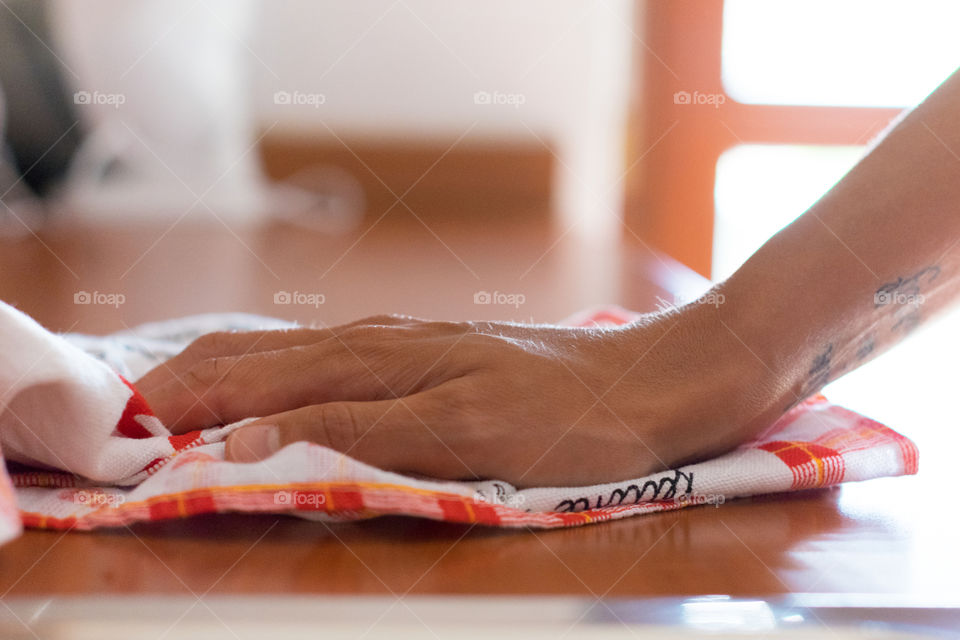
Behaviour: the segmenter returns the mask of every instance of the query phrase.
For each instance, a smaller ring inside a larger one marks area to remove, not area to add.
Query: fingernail
[[[227,459],[237,462],[254,462],[268,457],[280,449],[279,429],[277,425],[267,424],[257,424],[239,429],[228,437],[226,448]]]

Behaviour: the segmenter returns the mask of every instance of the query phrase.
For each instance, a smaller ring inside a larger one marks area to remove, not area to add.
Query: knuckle
[[[348,327],[339,333],[338,337],[344,342],[351,343],[378,339],[382,339],[386,334],[385,325],[367,324],[359,324]]]
[[[499,323],[488,321],[469,321],[461,323],[471,333],[480,336],[485,336],[489,338],[500,338],[508,328]]]
[[[229,393],[230,384],[228,378],[233,365],[232,359],[224,357],[216,357],[206,359],[189,368],[183,375],[181,382],[214,411],[218,412],[222,404],[221,399]]]
[[[339,403],[331,403],[318,406],[317,427],[319,434],[326,446],[338,451],[345,452],[352,448],[360,436],[358,423],[354,412],[349,404]]]
[[[417,328],[428,334],[451,335],[458,335],[465,334],[465,337],[474,331],[469,322],[443,321],[429,321],[419,324]]]
[[[235,334],[227,331],[209,333],[202,335],[193,341],[186,350],[194,355],[203,357],[210,356],[220,353],[229,348],[233,343],[235,339]]]
[[[499,336],[486,333],[476,332],[472,332],[462,337],[461,343],[466,347],[481,349],[486,349],[503,346],[504,340]]]
[[[179,400],[186,409],[181,417],[191,420],[202,414],[204,421],[207,417],[220,418],[220,408],[219,393],[214,393],[211,389],[211,376],[209,366],[205,363],[198,363],[182,373],[177,380],[184,390],[178,394]]]
[[[393,355],[406,344],[405,339],[408,335],[406,328],[380,325],[357,325],[346,330],[338,336],[338,346],[344,354],[363,359],[370,357],[374,358],[378,361]]]
[[[464,356],[471,362],[477,365],[502,365],[505,359],[523,352],[522,346],[517,344],[515,340],[503,336],[486,333],[469,333],[459,340],[457,347]]]
[[[204,360],[195,364],[183,373],[182,380],[185,386],[195,391],[204,389],[209,387],[215,378],[213,374],[213,366],[209,360]]]
[[[361,319],[355,325],[369,325],[390,326],[417,321],[413,317],[400,314],[378,314]]]
[[[427,337],[459,335],[471,332],[469,323],[462,322],[430,321],[399,315],[380,315],[366,318],[356,323],[346,326],[336,334],[346,342],[381,342],[405,340]]]

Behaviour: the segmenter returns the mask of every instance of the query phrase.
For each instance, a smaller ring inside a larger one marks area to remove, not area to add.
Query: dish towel
[[[0,302],[0,444],[6,464],[0,466],[0,542],[18,536],[23,526],[59,529],[109,527],[215,512],[288,513],[329,522],[395,514],[506,527],[560,528],[703,504],[719,505],[736,497],[830,486],[844,482],[916,473],[919,455],[912,441],[879,423],[815,396],[798,405],[756,440],[718,458],[627,481],[592,486],[519,489],[498,480],[458,482],[414,478],[380,470],[322,446],[295,442],[259,463],[232,463],[224,460],[224,437],[250,420],[174,436],[156,418],[130,381],[177,353],[195,338],[209,331],[289,328],[292,323],[242,314],[213,314],[151,324],[105,337],[50,333],[20,311]],[[629,322],[640,315],[613,307],[578,314],[568,324],[609,326]]]

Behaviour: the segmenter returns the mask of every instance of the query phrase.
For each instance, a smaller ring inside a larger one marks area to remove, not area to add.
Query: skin
[[[612,329],[578,329],[485,322],[433,322],[398,316],[377,317],[330,329],[210,334],[137,382],[158,416],[176,432],[224,424],[253,415],[266,416],[230,435],[226,457],[241,463],[256,460],[293,441],[310,440],[386,469],[452,479],[499,478],[520,486],[579,485],[622,480],[719,454],[759,434],[787,410],[829,382],[889,349],[960,296],[960,74],[956,74],[890,129],[851,172],[807,212],[768,241],[731,278],[713,288],[720,305],[696,303],[649,315],[630,325]]]

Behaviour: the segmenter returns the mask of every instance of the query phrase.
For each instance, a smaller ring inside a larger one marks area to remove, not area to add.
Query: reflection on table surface
[[[613,599],[530,596],[509,598],[473,597],[283,597],[201,598],[182,597],[54,598],[12,600],[0,615],[0,632],[9,639],[36,637],[67,640],[141,637],[212,638],[315,638],[319,632],[326,638],[493,638],[655,638],[815,638],[827,636],[841,640],[867,638],[874,640],[950,637],[960,624],[957,602],[917,603],[906,597],[865,605],[860,597],[835,598],[814,594],[799,594],[787,597],[762,599],[709,596],[683,598]]]

